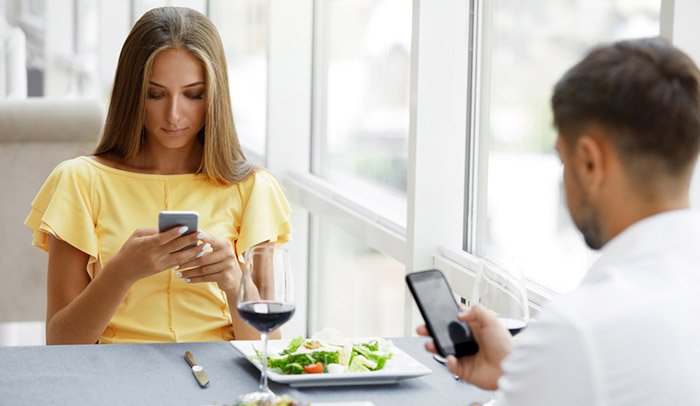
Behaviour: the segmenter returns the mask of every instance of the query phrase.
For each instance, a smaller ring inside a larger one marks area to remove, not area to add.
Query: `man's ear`
[[[585,188],[589,193],[598,191],[602,186],[605,180],[606,170],[607,163],[605,157],[603,142],[601,138],[595,135],[589,134],[582,134],[579,138],[574,151],[574,168],[580,181],[581,186]]]

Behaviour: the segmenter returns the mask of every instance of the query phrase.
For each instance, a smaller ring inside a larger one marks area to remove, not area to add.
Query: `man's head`
[[[599,248],[615,235],[606,235],[604,218],[611,216],[605,209],[637,204],[635,198],[625,202],[602,202],[603,197],[634,196],[648,202],[687,197],[688,187],[700,146],[700,72],[689,57],[660,37],[623,41],[593,49],[583,60],[569,70],[556,85],[552,99],[554,121],[559,133],[557,147],[565,167],[564,178],[569,208],[575,223],[583,233],[589,246]],[[633,194],[610,194],[616,187],[631,190]],[[609,176],[618,167],[620,176]]]

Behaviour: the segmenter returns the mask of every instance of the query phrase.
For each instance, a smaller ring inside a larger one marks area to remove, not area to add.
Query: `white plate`
[[[430,374],[431,370],[393,345],[390,350],[393,354],[392,358],[387,361],[384,368],[377,371],[336,374],[318,374],[284,375],[268,370],[268,378],[276,382],[288,384],[293,387],[324,386],[363,385],[385,384],[394,383],[399,380],[417,377]],[[231,341],[232,346],[242,354],[259,369],[261,369],[261,362],[249,358],[256,353],[252,346],[260,350],[262,345],[261,341]],[[268,345],[268,354],[276,354],[287,348],[290,339],[284,340],[269,340]],[[362,338],[348,340],[356,343],[377,340],[381,343],[386,341],[381,338]]]

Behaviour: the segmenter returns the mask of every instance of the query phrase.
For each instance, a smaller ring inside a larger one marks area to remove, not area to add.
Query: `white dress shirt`
[[[630,226],[603,247],[600,257],[589,271],[578,288],[546,307],[515,341],[511,353],[503,362],[504,376],[500,377],[496,405],[558,406],[677,405],[700,405],[700,210],[679,210],[649,217]]]

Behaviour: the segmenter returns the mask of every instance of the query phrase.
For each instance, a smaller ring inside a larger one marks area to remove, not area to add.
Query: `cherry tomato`
[[[308,374],[324,373],[323,372],[323,365],[319,362],[315,364],[311,364],[304,366],[304,371]]]

